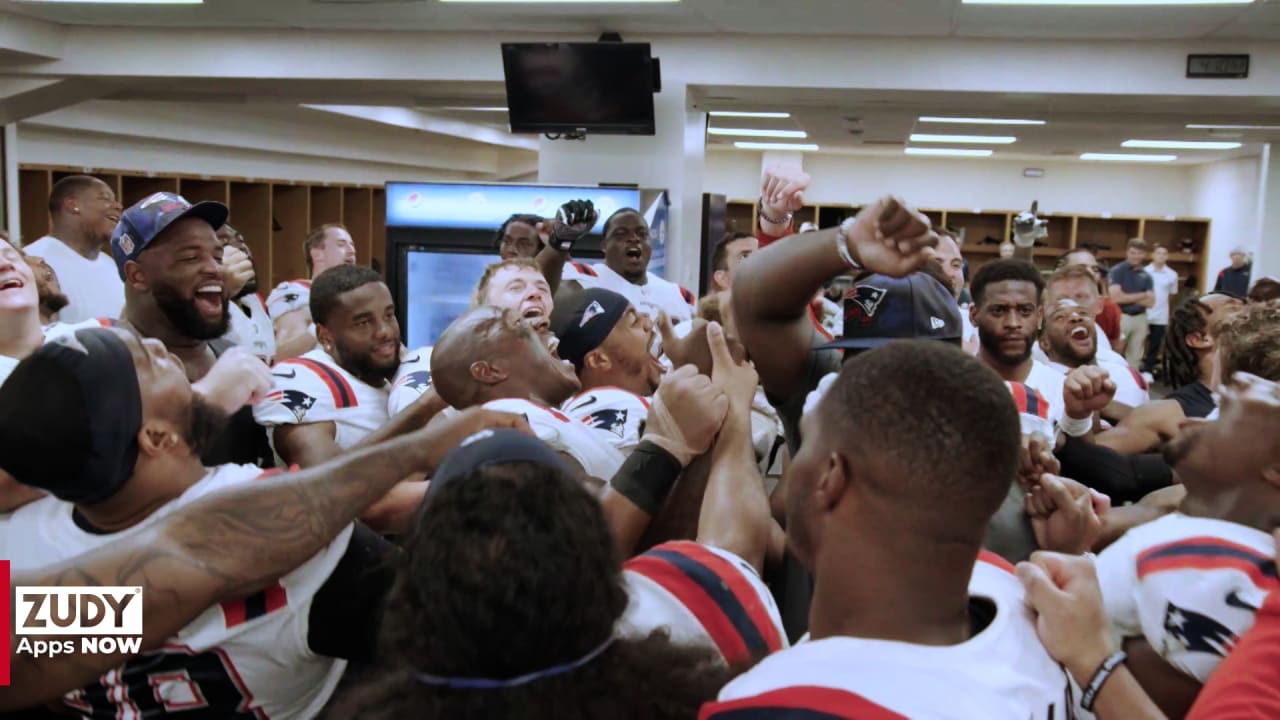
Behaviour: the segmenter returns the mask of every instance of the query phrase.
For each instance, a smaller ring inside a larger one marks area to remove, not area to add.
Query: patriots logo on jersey
[[[424,390],[431,385],[431,373],[427,370],[418,370],[410,373],[404,376],[398,383],[401,387],[407,387],[416,390]]]
[[[1182,608],[1169,603],[1166,610],[1164,625],[1167,635],[1163,654],[1167,657],[1171,654],[1170,650],[1205,653],[1225,657],[1235,646],[1237,637],[1230,629],[1211,617]],[[1176,643],[1175,647],[1169,647]]]
[[[293,413],[298,422],[302,422],[307,411],[315,405],[317,399],[301,391],[290,389],[272,391],[265,397],[267,401],[280,403]]]
[[[610,432],[620,437],[625,437],[625,429],[628,416],[628,411],[624,409],[601,409],[590,414],[586,421],[589,426]]]
[[[873,318],[885,296],[887,291],[881,288],[868,285],[859,285],[847,292],[844,299],[846,321],[851,319],[866,323]]]

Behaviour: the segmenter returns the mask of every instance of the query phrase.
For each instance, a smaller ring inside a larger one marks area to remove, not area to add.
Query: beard
[[[229,422],[229,417],[225,412],[206,401],[199,394],[193,394],[190,412],[190,418],[186,432],[186,442],[196,456],[203,456],[223,434]]]
[[[400,364],[400,359],[398,354],[394,360],[383,365],[372,359],[371,355],[366,353],[357,353],[351,350],[335,337],[334,342],[336,353],[342,367],[359,379],[374,378],[389,382],[394,378]]]
[[[979,327],[979,338],[982,348],[986,350],[988,354],[1002,364],[1010,367],[1019,365],[1027,360],[1031,355],[1034,342],[1033,338],[1027,338],[1025,342],[1025,349],[1015,356],[1011,356],[1003,349],[999,338],[993,334],[986,333]]]
[[[1051,356],[1072,368],[1094,363],[1097,352],[1096,341],[1091,352],[1082,353],[1077,350],[1068,338],[1059,341],[1049,336],[1047,340]]]
[[[171,287],[155,286],[152,291],[154,301],[169,322],[186,337],[197,340],[209,340],[219,338],[226,334],[230,323],[229,304],[224,297],[221,318],[215,322],[206,321],[196,307],[194,299],[188,300],[181,297]]]

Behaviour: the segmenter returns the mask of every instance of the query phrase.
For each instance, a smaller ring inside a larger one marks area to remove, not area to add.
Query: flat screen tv
[[[594,43],[504,43],[502,47],[511,132],[561,134],[567,133],[655,135],[653,94],[659,87],[657,60],[651,57],[649,43],[598,42]]]

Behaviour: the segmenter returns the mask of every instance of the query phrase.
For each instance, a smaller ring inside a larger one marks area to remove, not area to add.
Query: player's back
[[[804,641],[768,658],[724,687],[717,702],[705,705],[699,718],[715,720],[811,717],[863,719],[867,718],[1057,720],[1077,716],[1074,690],[1064,670],[1051,659],[1038,640],[1030,612],[1024,604],[1022,587],[1007,563],[986,553],[975,568],[970,588],[974,616],[989,620],[970,640],[955,646],[925,646],[891,641],[841,637]]]
[[[63,701],[85,717],[143,719],[176,715],[193,720],[204,718],[313,718],[331,695],[346,666],[346,661],[318,655],[309,646],[310,611],[315,598],[345,554],[353,532],[350,526],[315,556],[268,588],[243,599],[211,607],[177,633],[161,649],[134,658],[100,678],[97,683],[69,694]],[[16,570],[25,570],[64,560],[137,532],[164,515],[207,494],[261,477],[264,472],[254,466],[226,465],[214,469],[175,500],[155,510],[145,521],[121,532],[106,534],[84,527],[72,504],[48,496],[17,510],[0,524],[1,548]]]

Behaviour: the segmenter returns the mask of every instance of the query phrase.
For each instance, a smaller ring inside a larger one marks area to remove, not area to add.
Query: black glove
[[[590,232],[599,219],[592,202],[588,200],[571,200],[560,207],[557,212],[549,244],[563,252],[569,252],[575,243]]]

